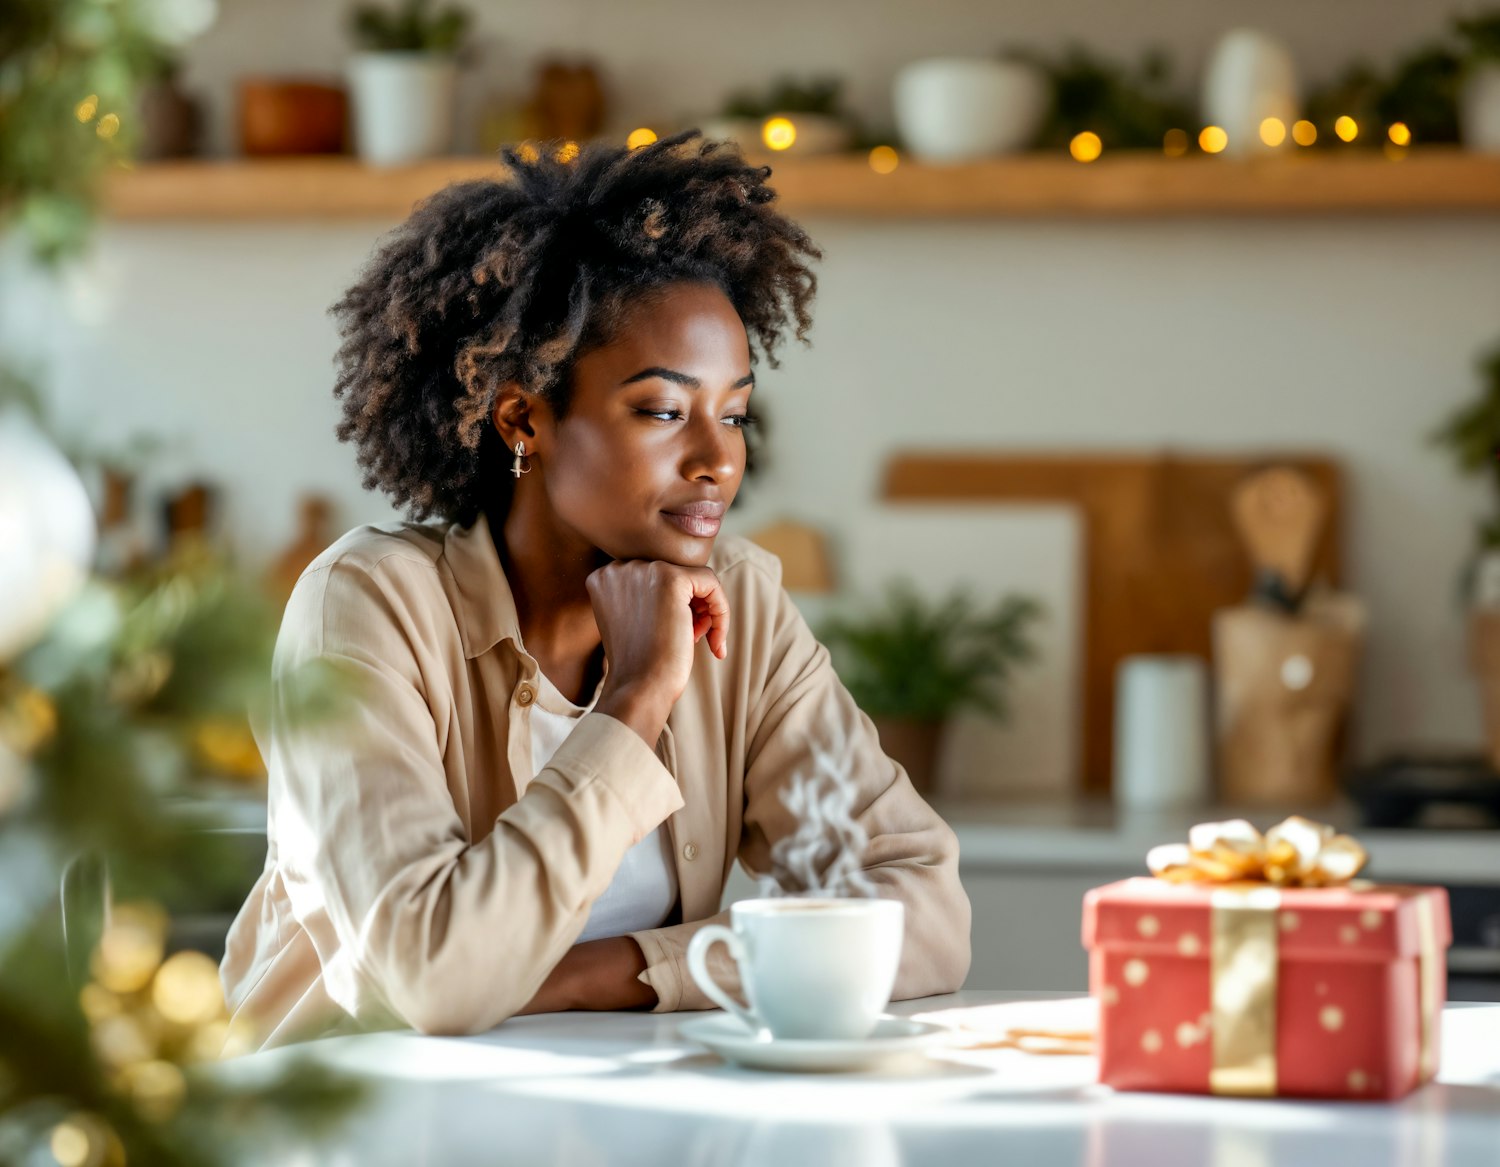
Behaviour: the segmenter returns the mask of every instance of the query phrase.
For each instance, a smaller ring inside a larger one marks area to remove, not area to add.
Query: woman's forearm
[[[572,1010],[624,1010],[650,1007],[656,1004],[657,998],[653,988],[637,979],[647,966],[643,951],[630,936],[622,936],[585,942],[572,947],[552,971],[532,999],[517,1015]]]

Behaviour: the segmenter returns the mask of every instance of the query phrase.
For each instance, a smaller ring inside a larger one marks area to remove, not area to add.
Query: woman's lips
[[[697,537],[713,537],[718,533],[722,523],[721,519],[712,517],[674,513],[663,511],[664,517],[689,535]]]

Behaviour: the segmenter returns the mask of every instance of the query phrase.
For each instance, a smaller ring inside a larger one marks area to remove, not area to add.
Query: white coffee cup
[[[783,898],[748,899],[731,905],[731,927],[707,924],[694,935],[687,952],[689,971],[706,995],[754,1031],[765,1029],[778,1039],[863,1039],[873,1031],[893,992],[904,935],[904,903],[878,898]],[[746,1010],[714,981],[706,963],[709,948],[722,940],[736,964],[750,1009]]]

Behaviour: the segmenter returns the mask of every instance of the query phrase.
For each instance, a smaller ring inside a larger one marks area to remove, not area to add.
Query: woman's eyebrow
[[[666,368],[653,366],[642,370],[621,382],[621,387],[651,378],[661,378],[694,389],[701,388],[701,381],[687,374]],[[754,385],[755,377],[753,371],[732,384],[731,390]]]

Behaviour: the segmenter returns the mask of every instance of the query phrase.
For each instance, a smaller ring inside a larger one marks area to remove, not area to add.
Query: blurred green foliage
[[[817,635],[829,648],[839,675],[858,705],[869,715],[938,721],[966,707],[982,710],[997,718],[1006,715],[1006,683],[1015,666],[1033,658],[1035,649],[1029,637],[1031,624],[1042,614],[1040,604],[1028,597],[1006,596],[991,611],[982,610],[967,589],[956,589],[941,601],[925,600],[908,580],[888,583],[883,600],[860,611],[828,618]]]
[[[435,10],[430,0],[406,0],[392,9],[367,4],[356,6],[350,16],[350,26],[355,42],[361,49],[372,52],[410,52],[457,53],[462,47],[472,22],[472,15],[468,10],[456,7]]]

